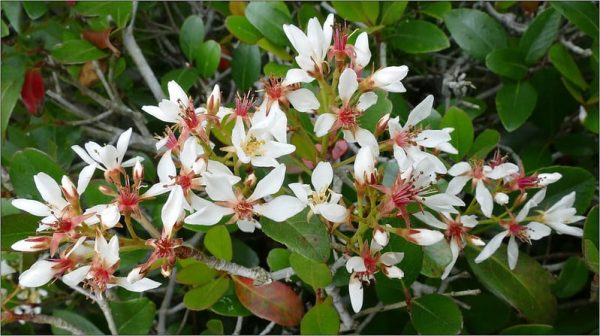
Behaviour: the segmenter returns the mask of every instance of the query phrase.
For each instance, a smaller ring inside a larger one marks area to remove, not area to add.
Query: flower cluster
[[[58,183],[44,173],[36,174],[34,181],[44,202],[24,199],[13,200],[14,206],[41,218],[37,235],[14,243],[13,249],[26,252],[48,251],[49,255],[40,259],[20,275],[19,284],[25,287],[39,287],[57,278],[73,288],[82,283],[99,294],[116,285],[135,292],[156,288],[160,283],[145,277],[160,263],[162,275],[169,276],[179,256],[178,252],[183,243],[177,232],[187,225],[235,225],[243,232],[251,233],[261,229],[261,219],[283,222],[307,209],[308,216],[317,216],[328,229],[347,262],[346,269],[350,273],[349,292],[353,310],[357,313],[362,308],[363,286],[372,282],[379,271],[391,278],[402,278],[402,251],[391,251],[390,239],[395,235],[417,245],[448,244],[453,259],[445,268],[442,278],[449,276],[465,245],[484,246],[475,261],[482,262],[496,251],[504,238],[508,236],[508,263],[511,270],[517,266],[518,241],[530,243],[552,233],[582,236],[582,229],[569,225],[581,220],[574,207],[575,193],[571,193],[550,207],[541,207],[548,185],[562,178],[558,173],[526,175],[519,162],[513,164],[499,154],[490,159],[452,164],[447,154],[458,154],[452,142],[453,128],[432,129],[428,119],[434,107],[434,97],[429,95],[413,108],[405,120],[387,115],[381,118],[374,129],[370,129],[361,121],[387,92],[401,93],[407,91],[401,82],[408,73],[408,66],[391,66],[368,72],[371,57],[367,32],[361,33],[350,43],[353,34],[335,23],[331,14],[322,26],[316,18],[309,20],[306,34],[294,25],[284,25],[284,31],[295,51],[298,68],[289,69],[285,78],[270,78],[262,83],[261,103],[250,93],[238,96],[232,106],[222,103],[220,88],[216,85],[200,107],[174,80],[168,83],[169,99],[141,108],[150,115],[168,124],[155,146],[160,157],[157,167],[158,183],[146,185],[141,157],[124,160],[132,130],[125,131],[114,146],[90,143],[72,148],[87,165],[79,174],[77,187],[66,176]],[[153,252],[126,276],[119,276],[119,248],[128,244],[147,245]],[[96,170],[101,170],[108,185],[100,188],[103,193],[112,197],[111,203],[82,206],[80,199]],[[145,201],[168,194],[161,210],[162,233],[157,231],[158,224],[147,218],[142,208]],[[487,243],[470,231],[477,228],[479,233],[495,226],[503,229]],[[134,230],[132,220],[138,222],[151,237],[143,242]],[[397,171],[383,173],[381,161],[397,165]],[[302,145],[309,154],[300,156],[296,148]],[[344,183],[354,191],[342,193]],[[540,189],[531,198],[532,189]]]

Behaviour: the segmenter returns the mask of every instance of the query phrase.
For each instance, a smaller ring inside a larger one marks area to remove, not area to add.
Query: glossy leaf
[[[211,281],[219,273],[200,262],[194,261],[179,270],[176,275],[176,281],[181,284],[188,285],[198,286],[203,285]]]
[[[416,299],[412,302],[411,318],[412,324],[419,333],[424,334],[457,334],[462,328],[463,321],[461,311],[451,298],[445,296],[440,294],[429,294]]]
[[[420,4],[422,13],[438,20],[443,20],[444,15],[452,9],[452,5],[450,1],[437,1],[433,2],[425,2]]]
[[[19,98],[22,86],[23,86],[25,69],[21,62],[16,59],[12,61],[6,61],[1,68],[1,74],[2,80],[0,84],[1,90],[1,121],[2,138],[4,138],[11,114]]]
[[[235,291],[234,286],[229,286],[229,288],[227,291],[210,309],[214,312],[220,315],[227,316],[248,316],[253,314],[243,306],[236,295]]]
[[[475,58],[482,60],[493,50],[507,48],[507,40],[506,33],[501,25],[495,20],[487,14],[481,11],[472,9],[455,9],[443,15],[447,27],[456,43],[466,52]]]
[[[231,261],[233,256],[232,243],[231,238],[229,232],[226,227],[222,225],[214,226],[206,233],[204,239],[204,245],[211,254],[216,257],[227,261]]]
[[[52,55],[58,62],[66,64],[77,64],[100,59],[107,56],[107,53],[99,49],[89,42],[84,40],[72,39],[59,44],[54,47],[51,52]]]
[[[486,67],[497,75],[517,80],[523,79],[528,72],[528,68],[524,63],[524,57],[518,49],[510,48],[505,49],[498,49],[489,53],[486,58]]]
[[[24,198],[30,198],[41,199],[34,182],[33,176],[41,172],[48,174],[58,182],[64,174],[63,170],[46,154],[39,150],[32,148],[27,148],[16,153],[12,158],[9,173],[15,191],[18,196]]]
[[[118,2],[88,1],[78,1],[75,6],[76,11],[85,16],[98,16],[106,18],[109,15],[119,28],[125,27],[131,15],[133,7],[131,2],[126,1]]]
[[[487,292],[476,295],[461,297],[460,300],[472,308],[467,310],[462,310],[466,330],[471,334],[495,334],[504,328],[509,324],[513,310],[510,306],[493,295]]]
[[[225,21],[225,24],[229,32],[235,36],[239,40],[244,43],[251,44],[255,44],[262,36],[261,32],[253,26],[247,18],[243,16],[228,16]]]
[[[340,326],[340,320],[337,312],[333,305],[333,301],[331,297],[328,297],[325,301],[317,304],[306,313],[301,322],[301,326],[300,330],[302,335],[333,335],[338,334]]]
[[[35,20],[41,17],[47,12],[48,8],[46,3],[41,1],[23,1],[23,7],[26,13],[31,20]]]
[[[408,1],[391,1],[387,2],[383,2],[382,5],[380,24],[385,25],[390,25],[400,20],[403,15],[408,4]]]
[[[10,24],[17,33],[21,34],[21,17],[22,19],[21,10],[21,2],[15,1],[4,1],[1,3],[2,11],[6,16]]]
[[[486,129],[478,135],[475,139],[471,148],[469,152],[468,157],[473,157],[479,159],[485,159],[490,152],[497,146],[500,140],[500,133],[493,129]]]
[[[320,221],[318,216],[312,216],[309,222],[307,216],[308,210],[305,210],[300,213],[282,222],[275,222],[264,217],[261,221],[263,232],[271,238],[285,245],[292,251],[318,262],[324,262],[328,260],[330,253],[329,237],[325,225]]]
[[[276,323],[283,326],[288,327],[297,326],[301,321],[304,311],[304,307],[300,298],[290,287],[278,281],[258,287],[253,285],[253,279],[233,276],[236,293],[241,303],[256,316]]]
[[[428,277],[433,278],[440,278],[444,271],[446,266],[451,262],[452,258],[450,247],[447,241],[442,240],[434,244],[427,246],[423,246],[423,265],[421,271],[422,274]]]
[[[196,68],[190,67],[192,68],[187,68],[172,70],[162,76],[161,81],[161,87],[164,93],[168,95],[168,82],[172,80],[176,81],[182,88],[185,91],[189,90],[193,85],[198,78],[199,74]]]
[[[360,125],[364,128],[372,132],[375,131],[375,128],[379,120],[386,114],[391,113],[392,109],[392,104],[390,100],[386,98],[386,94],[384,91],[376,90],[377,98],[377,102],[372,106],[366,110],[360,118]]]
[[[406,20],[398,24],[393,34],[388,37],[391,46],[410,54],[430,53],[440,51],[450,47],[450,42],[442,30],[435,25],[424,20]]]
[[[535,72],[530,81],[538,94],[538,99],[536,106],[530,120],[537,125],[549,133],[556,132],[562,126],[564,118],[577,110],[578,106],[577,102],[571,97],[561,80],[561,75],[553,67],[546,67],[548,68]]]
[[[379,13],[379,3],[375,2],[363,1],[332,1],[332,5],[336,10],[337,14],[348,21],[361,22],[365,23],[371,26],[375,26]]]
[[[547,335],[554,334],[554,329],[551,325],[543,324],[523,324],[519,325],[512,326],[501,331],[500,334],[507,335]]]
[[[118,334],[126,335],[127,334],[148,334],[154,322],[156,308],[154,302],[147,298],[143,297],[127,301],[110,301],[109,303],[117,328]]]
[[[504,83],[502,87],[496,96],[496,107],[501,121],[505,129],[510,132],[514,131],[524,124],[531,115],[537,102],[537,93],[534,87],[527,81],[520,81],[522,82],[510,83]]]
[[[188,60],[192,61],[197,57],[200,50],[202,46],[204,38],[204,25],[203,21],[201,17],[197,15],[191,15],[184,21],[180,29],[179,36],[179,44],[182,51]]]
[[[452,107],[446,111],[440,123],[440,128],[444,128],[449,127],[454,128],[454,132],[450,133],[452,138],[450,142],[458,151],[457,158],[460,158],[466,155],[473,143],[474,135],[474,131],[472,122],[468,115],[462,110],[456,107]]]
[[[519,48],[523,54],[526,63],[531,65],[535,63],[544,56],[549,48],[557,37],[561,21],[561,14],[550,7],[536,16],[534,20],[529,25],[519,42]]]
[[[286,249],[280,248],[275,248],[270,251],[267,257],[267,263],[271,271],[272,272],[280,270],[290,266],[290,251]]]
[[[224,327],[222,321],[217,319],[210,319],[206,324],[207,329],[200,334],[202,335],[224,335]]]
[[[245,15],[248,20],[262,35],[275,44],[280,46],[284,46],[288,44],[288,40],[283,30],[283,25],[291,23],[291,18],[289,14],[281,10],[280,6],[273,2],[250,2],[246,8]]]
[[[577,210],[577,214],[583,214],[590,204],[593,198],[595,187],[597,183],[595,177],[588,171],[579,167],[555,166],[539,169],[537,173],[548,173],[557,172],[562,175],[560,180],[548,186],[545,199],[539,206],[543,208],[549,207],[557,202],[563,197],[572,192],[576,192],[576,197],[574,206]]]
[[[291,267],[293,268],[295,272],[300,278],[302,280],[313,287],[315,289],[324,288],[332,282],[332,276],[330,271],[326,264],[316,262],[301,255],[296,253],[291,253],[289,259]]]
[[[221,57],[221,48],[219,44],[213,40],[210,40],[202,43],[200,47],[196,53],[195,59],[196,65],[200,75],[206,78],[213,76],[217,70]]]
[[[2,216],[2,235],[0,236],[1,242],[2,250],[9,251],[12,244],[20,240],[36,235],[36,231],[38,227],[39,218],[25,213],[9,215]]]
[[[530,321],[543,323],[552,322],[556,314],[556,300],[551,291],[552,276],[533,259],[525,253],[520,253],[516,269],[510,270],[508,266],[506,246],[502,245],[490,258],[478,264],[473,261],[481,251],[481,247],[467,246],[464,251],[470,267],[481,284],[495,295],[515,308]]]
[[[553,286],[553,291],[558,298],[569,298],[581,291],[587,283],[588,277],[588,271],[585,263],[578,257],[573,256],[568,258],[560,273],[560,274],[556,282]]]
[[[52,313],[53,316],[61,319],[74,326],[85,333],[87,335],[104,335],[104,333],[99,329],[91,322],[80,314],[78,313],[66,310],[54,310]],[[52,326],[52,334],[57,335],[71,335],[71,333],[65,330]]]
[[[233,78],[239,90],[245,91],[251,87],[259,78],[261,66],[260,53],[257,46],[240,43],[233,52],[231,69]]]
[[[193,310],[204,310],[209,308],[219,300],[227,291],[230,285],[230,280],[226,278],[218,278],[204,285],[191,289],[184,295],[183,302],[188,309]]]
[[[593,38],[597,37],[599,33],[598,20],[599,11],[597,5],[590,1],[552,1],[551,5],[577,27],[588,35]]]
[[[549,57],[550,61],[562,75],[570,81],[577,86],[582,89],[586,89],[588,85],[581,73],[577,65],[569,52],[562,45],[557,43],[552,46],[549,51]]]

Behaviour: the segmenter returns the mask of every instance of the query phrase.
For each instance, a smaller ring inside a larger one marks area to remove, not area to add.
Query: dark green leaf
[[[463,321],[461,311],[451,298],[445,296],[440,294],[429,294],[421,297],[413,301],[411,313],[411,320],[413,325],[418,332],[422,334],[457,334],[462,328]]]
[[[444,15],[446,25],[452,36],[459,46],[469,54],[475,58],[482,60],[493,50],[507,48],[507,39],[505,31],[499,23],[487,14],[481,11],[472,9],[454,9]]]
[[[277,45],[272,42],[266,38],[261,38],[256,44],[261,48],[268,52],[269,52],[286,61],[290,61],[293,59],[285,48]]]
[[[231,262],[233,255],[232,244],[230,235],[227,229],[223,225],[219,225],[211,228],[206,234],[204,238],[204,245],[211,254],[217,258],[226,260]]]
[[[520,253],[518,262],[514,270],[510,270],[508,266],[506,246],[502,245],[491,257],[480,263],[475,263],[474,260],[481,251],[481,247],[467,246],[464,251],[466,258],[473,272],[479,281],[492,293],[518,310],[530,321],[543,323],[553,321],[556,314],[556,300],[551,291],[552,276],[533,259],[524,253]]]
[[[391,100],[387,99],[385,91],[378,90],[376,91],[377,97],[377,102],[372,106],[366,110],[360,118],[360,125],[364,128],[368,130],[373,132],[379,120],[386,114],[391,113],[392,109],[392,105]]]
[[[239,90],[245,91],[249,89],[259,78],[261,66],[260,53],[257,46],[240,43],[233,52],[231,69],[233,78]]]
[[[0,33],[0,37],[3,38],[9,35],[10,33],[8,26],[4,21],[5,20],[1,20],[1,26]]]
[[[585,263],[579,257],[573,256],[568,258],[556,282],[553,286],[553,293],[559,298],[569,298],[581,291],[587,282],[588,276],[588,271]]]
[[[35,235],[38,227],[39,218],[28,214],[14,214],[10,215],[2,216],[2,235],[0,236],[1,242],[2,250],[9,250],[12,244],[18,241]]]
[[[376,24],[379,13],[379,2],[359,1],[332,1],[333,6],[336,10],[337,14],[348,21],[361,22],[365,23],[373,27]]]
[[[584,234],[583,238],[589,240],[597,246],[599,242],[599,212],[598,205],[595,205],[588,213],[585,221],[584,228]]]
[[[219,278],[199,287],[196,287],[188,291],[185,295],[183,301],[186,307],[191,310],[204,310],[209,308],[219,300],[227,291],[230,285],[230,280],[227,278]]]
[[[496,96],[496,106],[501,121],[505,129],[510,132],[514,131],[524,124],[531,115],[537,102],[537,93],[534,87],[527,81],[520,81],[522,82],[510,83],[504,83],[502,87]]]
[[[186,92],[192,87],[194,83],[198,78],[199,74],[196,68],[184,68],[182,69],[172,70],[165,74],[161,79],[161,87],[164,93],[168,93],[168,82],[173,80],[179,84],[182,88]]]
[[[554,334],[554,330],[551,325],[541,324],[524,324],[512,326],[506,329],[502,330],[500,334],[509,335],[545,335]]]
[[[261,221],[263,232],[271,238],[287,246],[290,250],[315,261],[324,262],[328,260],[330,253],[329,237],[325,225],[320,221],[318,216],[313,215],[309,221],[307,221],[308,210],[305,210],[283,222],[275,222],[267,218],[263,217]]]
[[[225,24],[229,32],[235,36],[239,40],[244,43],[251,44],[255,44],[262,36],[259,30],[258,30],[250,23],[246,17],[242,16],[228,16],[225,21]]]
[[[582,168],[577,167],[559,166],[553,166],[539,169],[537,173],[548,173],[557,172],[561,174],[562,178],[558,181],[549,185],[547,188],[546,197],[539,207],[548,208],[557,202],[563,197],[572,192],[576,192],[576,197],[574,205],[578,214],[583,214],[590,204],[593,198],[595,187],[597,184],[595,177],[588,171]]]
[[[301,322],[301,335],[334,335],[338,334],[340,325],[340,320],[337,312],[333,305],[331,297],[328,297],[325,301],[316,305],[305,314]]]
[[[179,34],[179,43],[180,47],[187,59],[191,61],[195,59],[198,55],[200,49],[203,43],[204,37],[204,24],[201,17],[197,15],[191,15],[184,21],[181,27]]]
[[[476,137],[472,146],[467,156],[483,160],[497,146],[500,140],[500,133],[493,129],[486,129]]]
[[[15,191],[18,196],[24,198],[33,198],[41,200],[34,182],[33,176],[40,172],[44,172],[57,181],[61,179],[64,174],[63,170],[49,157],[44,153],[36,149],[31,148],[27,148],[16,153],[12,158],[9,173]]]
[[[421,12],[424,14],[439,20],[443,20],[443,16],[452,9],[451,2],[447,1],[438,1],[436,2],[425,2],[421,4]]]
[[[553,67],[549,67],[536,72],[531,79],[531,83],[538,94],[538,99],[535,110],[531,117],[531,121],[541,128],[552,134],[560,128],[566,115],[576,112],[579,104],[571,97],[563,84],[559,73]]]
[[[112,312],[118,330],[118,334],[126,335],[129,334],[148,334],[153,324],[156,310],[154,302],[145,297],[126,301],[113,301],[109,302]]]
[[[71,39],[57,45],[52,49],[51,54],[58,62],[68,64],[77,64],[100,59],[107,56],[107,54],[99,49],[89,42],[84,40]]]
[[[562,75],[570,81],[577,86],[582,89],[587,89],[588,85],[581,73],[575,62],[570,54],[562,45],[557,43],[552,46],[549,51],[549,57],[550,61]]]
[[[254,250],[241,240],[237,238],[233,237],[232,239],[233,249],[233,257],[232,262],[242,265],[249,268],[255,267],[259,265],[260,261],[257,254]]]
[[[511,307],[490,293],[485,292],[477,295],[461,297],[459,300],[469,305],[470,309],[462,311],[466,329],[469,331],[462,334],[495,334],[507,325],[510,321],[512,311]]]
[[[498,49],[489,53],[486,58],[486,66],[493,72],[498,75],[510,78],[516,80],[522,79],[528,73],[528,67],[524,65],[524,61],[523,56],[518,49],[510,48]]]
[[[267,263],[271,271],[272,272],[280,270],[290,266],[290,251],[286,249],[280,248],[275,248],[270,251],[267,257]]]
[[[559,13],[551,8],[549,8],[537,15],[535,19],[531,22],[519,42],[519,48],[523,53],[526,63],[531,65],[535,63],[544,56],[546,52],[558,35],[561,19],[560,13]]]
[[[593,243],[590,239],[584,239],[583,242],[584,247],[583,248],[586,264],[591,271],[596,272],[599,267],[599,255],[598,246]]]
[[[126,1],[113,2],[101,1],[78,1],[75,6],[75,10],[81,14],[87,16],[96,16],[105,17],[110,16],[119,28],[123,28],[127,23],[131,15],[133,7],[132,2]]]
[[[0,70],[2,79],[0,84],[1,88],[1,134],[2,139],[4,139],[6,130],[13,110],[20,96],[22,86],[23,86],[25,71],[23,64],[17,59],[12,59],[14,60],[4,62]],[[1,4],[7,3],[6,1]]]
[[[52,315],[61,319],[67,322],[76,327],[87,335],[104,335],[104,332],[97,328],[94,324],[84,317],[81,314],[65,310],[54,310]],[[70,335],[71,333],[65,330],[52,326],[52,334],[57,335]]]
[[[283,25],[291,23],[291,18],[289,14],[281,10],[281,6],[273,2],[250,2],[246,8],[245,14],[248,20],[262,35],[275,44],[280,46],[284,46],[288,44],[288,40],[283,30]]]
[[[468,115],[462,110],[456,107],[451,107],[444,115],[440,123],[440,128],[450,127],[455,129],[451,134],[452,138],[450,142],[458,151],[456,158],[461,158],[467,154],[473,143],[474,135],[474,131],[472,122]]]
[[[23,4],[24,9],[28,16],[31,20],[35,20],[39,18],[45,14],[47,12],[48,8],[46,3],[42,1],[24,1]]]
[[[382,5],[383,6],[381,15],[380,24],[385,25],[390,25],[400,20],[404,13],[408,3],[408,1],[392,1],[388,2],[383,2]]]
[[[218,67],[221,57],[221,48],[219,44],[213,40],[210,40],[203,43],[200,48],[197,52],[195,57],[196,65],[201,76],[205,78],[211,77],[216,71]]]
[[[446,240],[442,240],[437,243],[427,246],[423,246],[423,263],[421,273],[426,276],[432,278],[440,278],[444,271],[446,266],[451,262],[452,258],[452,254],[449,245]]]
[[[19,35],[21,32],[21,2],[17,1],[2,1],[1,6],[4,13],[10,24]]]
[[[233,286],[229,286],[229,288],[225,294],[211,307],[211,311],[224,316],[248,316],[252,313],[244,307],[236,296]]]
[[[444,32],[435,25],[429,22],[422,20],[406,20],[397,25],[397,27],[393,34],[388,39],[392,47],[399,49],[407,53],[414,54],[437,52],[445,49],[449,47],[450,43]]]
[[[597,37],[599,33],[598,22],[599,11],[597,5],[590,1],[554,1],[550,2],[553,7],[563,15],[572,23],[588,35],[593,38]]]
[[[332,276],[330,271],[326,264],[313,261],[313,260],[306,258],[301,255],[296,253],[292,253],[289,260],[291,265],[295,272],[302,280],[310,285],[315,289],[324,288],[332,282]]]

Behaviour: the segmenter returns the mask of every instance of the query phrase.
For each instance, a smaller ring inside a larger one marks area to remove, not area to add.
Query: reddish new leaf
[[[304,307],[298,295],[288,286],[281,282],[277,281],[267,285],[259,286],[254,286],[252,279],[233,276],[236,294],[242,304],[255,315],[262,318],[276,323],[280,325],[289,327],[299,325],[304,314]]]
[[[44,84],[40,69],[35,68],[27,70],[21,92],[21,97],[24,104],[28,111],[35,116],[39,117],[42,113],[44,104],[45,94]]]
[[[120,51],[110,42],[110,34],[113,28],[109,28],[101,32],[88,31],[84,31],[82,34],[83,38],[90,42],[100,49],[110,49],[113,54],[117,57],[121,56],[120,55]]]

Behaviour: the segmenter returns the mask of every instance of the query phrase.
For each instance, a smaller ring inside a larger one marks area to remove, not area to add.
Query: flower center
[[[513,236],[524,242],[529,243],[531,243],[526,227],[523,226],[514,221],[512,221],[507,224],[509,235]]]
[[[184,192],[188,191],[192,186],[192,182],[194,174],[193,172],[190,173],[177,176],[176,181],[177,184],[181,186]]]
[[[319,204],[327,203],[330,197],[330,194],[328,188],[324,190],[319,192],[315,191],[313,191],[310,197],[310,199],[314,205]]]
[[[126,187],[121,189],[118,196],[117,200],[119,205],[119,210],[123,212],[131,212],[137,207],[140,200],[137,191],[132,191],[130,185]]]
[[[252,203],[242,199],[243,200],[239,200],[234,209],[235,212],[238,218],[242,219],[251,220],[253,216],[253,208]]]
[[[408,204],[413,201],[414,198],[418,193],[416,189],[413,185],[409,183],[403,182],[402,184],[395,186],[395,187],[392,193],[392,200],[395,206],[399,208],[404,208]]]
[[[537,175],[533,175],[531,176],[526,176],[518,178],[516,183],[517,183],[519,189],[523,189],[536,187],[537,186],[539,181]]]
[[[363,258],[366,270],[368,270],[366,272],[370,274],[374,274],[375,273],[377,268],[377,264],[378,258],[375,258],[369,254],[368,254],[363,257]]]
[[[250,110],[253,106],[254,102],[253,98],[249,95],[251,94],[249,92],[248,94],[244,96],[240,96],[238,95],[235,100],[235,106],[234,111],[233,111],[235,116],[238,116],[243,118],[247,118]]]
[[[263,155],[264,149],[263,151],[263,146],[266,142],[263,140],[257,139],[254,135],[250,135],[249,139],[243,144],[242,148],[245,154],[251,157]]]
[[[349,106],[344,106],[339,110],[338,115],[338,120],[342,128],[351,130],[355,128],[357,125],[357,118],[359,115],[358,111]]]
[[[200,121],[197,115],[193,105],[193,101],[190,96],[187,106],[186,106],[180,101],[179,100],[180,110],[181,110],[183,115],[182,118],[184,122],[188,129],[192,129],[192,130],[198,127],[200,123]]]
[[[397,134],[394,138],[394,141],[396,145],[403,148],[407,146],[411,143],[411,136],[409,132],[405,131],[401,131],[401,132]]]
[[[446,233],[447,237],[452,239],[453,238],[459,241],[461,240],[463,235],[465,234],[467,230],[461,223],[455,222],[454,221],[448,224]]]
[[[268,96],[271,100],[276,101],[283,97],[284,93],[284,89],[281,84],[281,82],[279,79],[272,77],[271,76],[268,80],[264,82],[265,87],[265,91]]]

